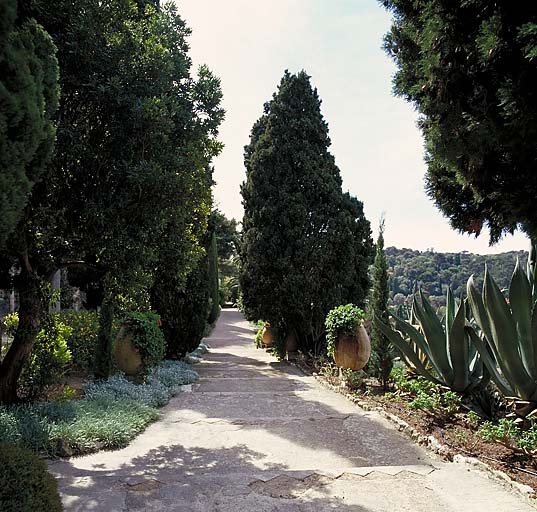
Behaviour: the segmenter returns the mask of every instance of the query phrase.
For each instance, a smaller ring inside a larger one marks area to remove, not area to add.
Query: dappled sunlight
[[[299,509],[312,511],[329,510],[364,512],[370,510],[355,504],[345,503],[344,499],[333,495],[333,490],[330,486],[335,480],[328,477],[320,477],[313,473],[305,474],[292,474],[284,464],[258,464],[264,455],[242,444],[230,447],[213,448],[191,447],[176,444],[154,447],[145,454],[134,457],[127,463],[119,464],[116,470],[89,469],[75,472],[70,477],[67,469],[63,467],[61,482],[64,505],[70,510],[113,510],[124,510],[131,499],[155,506],[156,499],[163,509],[178,510],[177,503],[183,503],[187,510],[216,510],[215,505],[232,502],[243,506],[243,510],[265,510],[260,508],[262,503],[273,503],[274,498],[283,505],[291,505],[290,510],[298,510],[291,500],[298,500],[303,505],[311,505],[311,508]],[[106,492],[112,484],[115,490],[111,496]]]
[[[266,352],[253,348],[253,335],[248,341],[208,339],[211,350],[197,367],[201,378],[192,387],[192,392],[179,393],[161,412],[161,419],[152,425],[125,449],[50,463],[50,469],[57,477],[66,509],[87,511],[168,510],[183,512],[229,511],[352,512],[385,512],[389,510],[411,510],[417,512],[457,510],[445,504],[465,502],[481,484],[480,497],[468,504],[495,503],[500,508],[487,505],[490,510],[511,510],[515,499],[493,487],[483,488],[483,478],[464,469],[432,462],[421,448],[415,446],[374,413],[365,412],[340,395],[328,391],[287,363],[277,361]],[[239,313],[223,311],[219,323],[221,334],[228,319],[233,322]]]

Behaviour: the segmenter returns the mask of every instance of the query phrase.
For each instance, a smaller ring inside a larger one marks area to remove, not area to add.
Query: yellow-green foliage
[[[13,337],[17,328],[19,319],[18,318],[18,313],[10,313],[2,318],[3,328],[7,335]]]
[[[57,315],[61,322],[67,325],[71,328],[71,333],[67,339],[67,344],[72,354],[72,364],[76,369],[87,370],[92,368],[94,358],[95,348],[97,343],[99,323],[99,318],[97,313],[92,311],[63,311]]]
[[[42,328],[37,335],[31,354],[27,360],[19,379],[19,386],[22,396],[29,399],[37,399],[49,386],[59,382],[71,360],[71,353],[66,342],[72,332],[72,328],[60,321],[58,317],[54,316],[45,320]],[[13,313],[5,317],[4,324],[9,335],[14,335],[19,321],[17,313]]]

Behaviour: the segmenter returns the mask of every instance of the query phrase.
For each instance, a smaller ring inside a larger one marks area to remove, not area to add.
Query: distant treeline
[[[484,255],[473,254],[465,251],[458,253],[443,253],[432,250],[423,252],[406,248],[400,249],[390,246],[386,250],[390,276],[390,298],[393,305],[404,304],[421,287],[431,298],[432,302],[438,307],[445,304],[446,289],[449,285],[456,296],[460,296],[466,292],[466,284],[469,277],[474,273],[477,285],[481,286],[484,273],[485,264],[500,287],[504,288],[508,286],[513,272],[517,257],[525,266],[528,254],[526,251],[515,251],[498,254]]]

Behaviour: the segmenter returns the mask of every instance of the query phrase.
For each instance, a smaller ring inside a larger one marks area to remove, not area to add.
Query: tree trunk
[[[105,277],[104,282],[104,297],[99,316],[99,330],[98,339],[95,356],[94,371],[94,375],[96,379],[106,379],[111,375],[112,348],[113,341],[112,336],[113,319],[115,310],[116,296],[116,291],[114,286],[110,277]]]
[[[61,311],[61,302],[60,298],[61,288],[61,270],[58,269],[53,275],[51,281],[52,288],[53,292],[57,292],[58,294],[57,300],[53,303],[51,307],[52,311],[57,312]]]
[[[41,327],[43,316],[47,309],[47,303],[44,282],[33,273],[22,269],[23,274],[20,281],[19,294],[19,323],[13,342],[0,366],[0,403],[9,404],[17,401],[17,385],[19,377],[35,343],[35,339]]]

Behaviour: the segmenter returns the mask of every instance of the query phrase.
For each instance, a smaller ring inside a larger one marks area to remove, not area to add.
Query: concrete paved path
[[[339,395],[323,388],[311,377],[304,376],[292,366],[278,362],[264,351],[254,349],[252,330],[236,310],[224,310],[212,335],[207,341],[211,348],[203,363],[195,366],[201,378],[192,388],[192,392],[179,394],[162,411],[162,419],[151,426],[128,447],[122,450],[51,463],[50,469],[57,476],[66,511],[118,511],[321,512],[326,511],[355,512],[456,512],[460,511],[523,512],[534,510],[525,500],[509,492],[483,474],[462,464],[449,464],[433,458],[394,430],[392,426],[375,413],[363,411]]]

